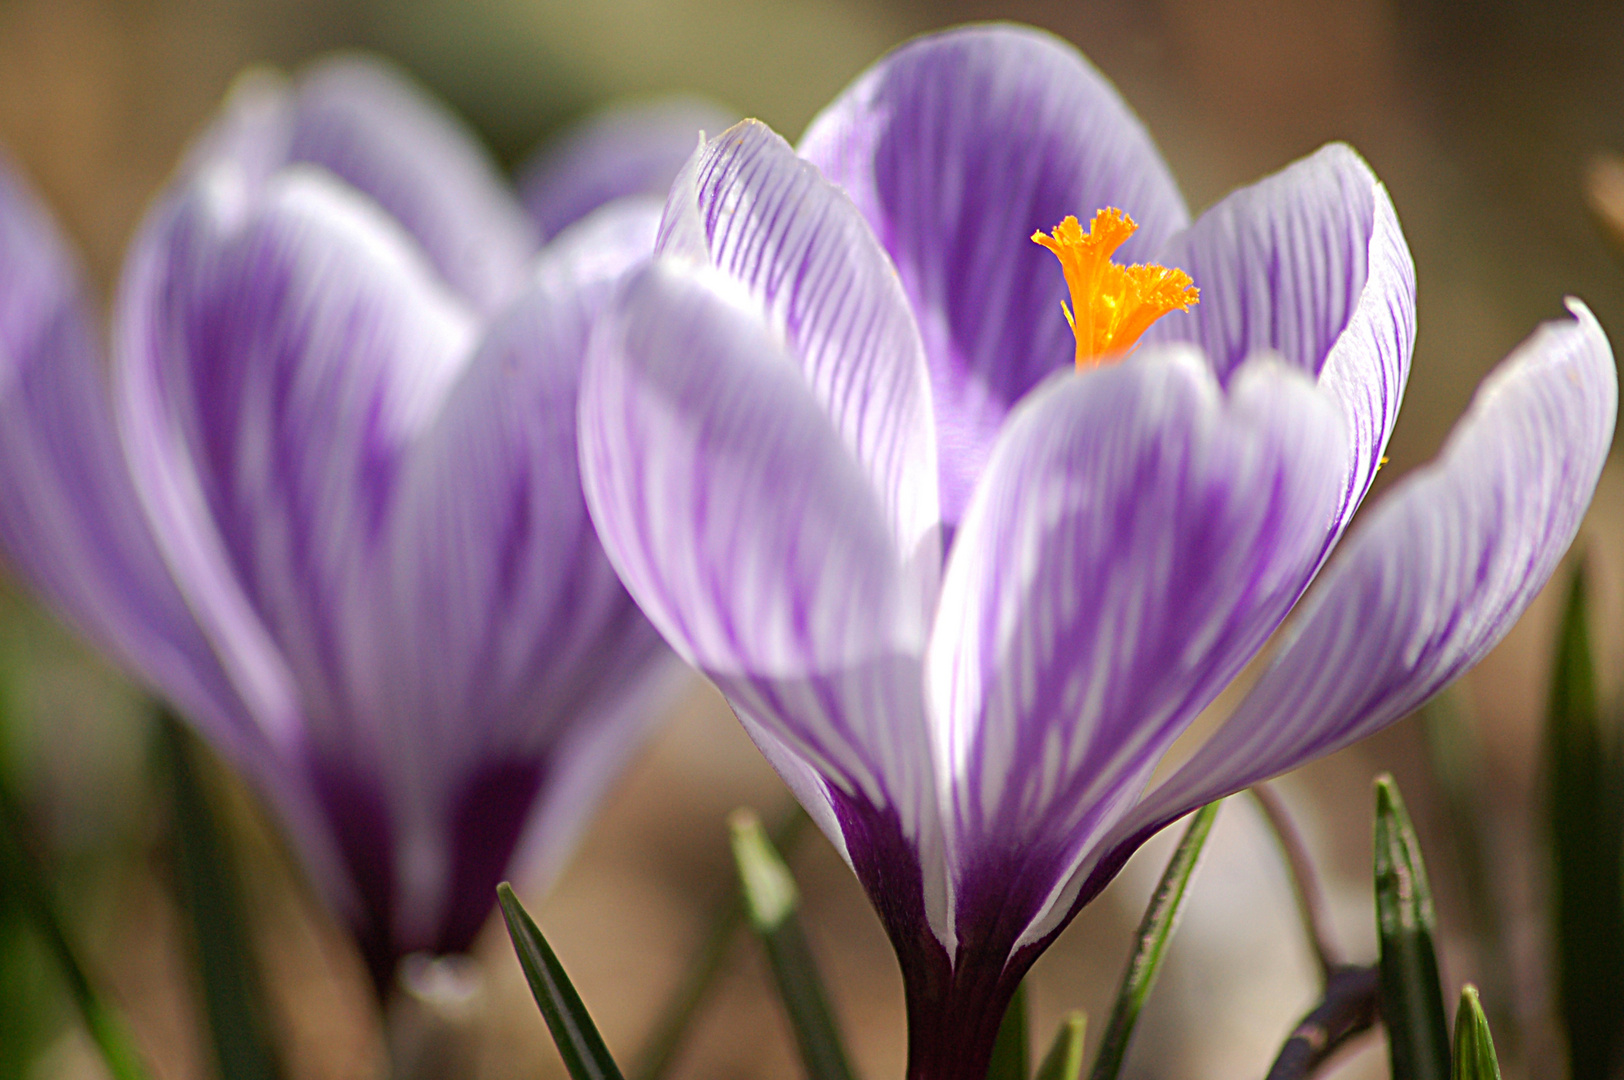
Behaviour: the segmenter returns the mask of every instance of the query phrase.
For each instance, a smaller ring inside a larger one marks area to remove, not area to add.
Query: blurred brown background
[[[1584,297],[1608,329],[1624,329],[1624,271],[1584,209],[1583,170],[1597,151],[1624,151],[1624,9],[1612,3],[1159,0],[861,3],[850,0],[339,0],[0,0],[0,140],[53,204],[106,296],[138,216],[237,71],[256,62],[292,67],[332,47],[368,47],[395,57],[456,105],[511,165],[560,124],[613,97],[678,89],[702,91],[795,137],[818,108],[885,49],[916,32],[971,19],[1008,18],[1046,26],[1075,42],[1116,82],[1153,131],[1195,209],[1333,138],[1353,143],[1388,184],[1417,260],[1420,338],[1385,481],[1431,456],[1484,373],[1570,293]],[[8,706],[0,756],[61,879],[88,964],[119,1001],[162,1077],[207,1077],[193,985],[166,878],[174,855],[152,778],[149,723],[126,684],[9,584],[0,595],[0,665]],[[1520,1077],[1560,1074],[1546,1010],[1538,793],[1539,729],[1556,588],[1450,701],[1481,739],[1483,830],[1495,898],[1511,930],[1498,954],[1476,941],[1445,811],[1426,766],[1426,738],[1414,719],[1283,784],[1324,866],[1346,947],[1363,960],[1375,949],[1368,884],[1371,774],[1390,768],[1409,796],[1437,879],[1449,988],[1476,978],[1517,1023],[1507,1070]],[[581,855],[549,898],[528,897],[615,1049],[630,1056],[699,939],[710,907],[731,885],[722,818],[739,803],[774,811],[787,798],[714,694],[697,685],[604,812]],[[1132,1076],[1257,1077],[1316,991],[1283,873],[1249,803],[1234,801],[1222,815],[1191,906],[1128,1063]],[[382,1036],[348,945],[305,897],[247,797],[223,776],[290,1078],[382,1077]],[[901,991],[883,935],[848,872],[819,837],[796,852],[814,938],[864,1077],[902,1075]],[[1167,847],[1153,845],[1041,961],[1032,981],[1037,1037],[1046,1040],[1061,1010],[1080,1004],[1101,1022],[1135,922]],[[677,1070],[681,1077],[792,1077],[799,1073],[754,945],[741,940]],[[36,947],[14,933],[0,941],[0,1070],[38,1078],[103,1076]],[[481,991],[458,1025],[479,1078],[563,1075],[501,933],[485,934]],[[1597,576],[1603,687],[1616,696],[1624,586],[1624,477],[1608,474],[1582,544]],[[1344,1058],[1342,1076],[1386,1075],[1377,1036]]]

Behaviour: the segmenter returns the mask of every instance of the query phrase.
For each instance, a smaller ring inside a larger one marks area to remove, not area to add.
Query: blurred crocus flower
[[[705,144],[671,190],[653,263],[630,276],[596,335],[582,385],[580,431],[586,501],[621,578],[666,639],[720,687],[757,743],[854,868],[889,931],[907,986],[911,1077],[981,1080],[1004,1007],[1033,960],[1148,836],[1193,808],[1337,749],[1404,715],[1483,656],[1524,609],[1572,540],[1612,438],[1617,391],[1609,344],[1586,308],[1541,328],[1487,380],[1436,462],[1395,484],[1342,546],[1249,694],[1194,754],[1150,782],[1176,738],[1263,647],[1328,559],[1377,472],[1406,381],[1414,331],[1412,263],[1387,193],[1355,152],[1335,144],[1223,200],[1194,222],[1148,135],[1103,77],[1067,44],[1032,30],[994,25],[918,39],[880,61],[816,119],[796,152],[761,124],[744,123]],[[1116,245],[1141,266],[1111,262]]]
[[[732,125],[740,117],[703,98],[678,95],[611,105],[579,121],[541,147],[519,171],[518,193],[543,240],[549,239],[571,223],[612,200],[640,195],[665,197],[675,176],[693,153],[699,132],[715,134]]]
[[[352,927],[381,987],[407,951],[465,949],[493,904],[496,881],[510,871],[539,880],[556,870],[601,794],[645,734],[676,665],[615,578],[587,517],[576,469],[576,386],[589,329],[618,276],[652,251],[659,199],[610,201],[538,252],[534,226],[491,163],[452,116],[380,63],[349,57],[320,64],[293,82],[267,75],[245,78],[141,227],[127,260],[116,308],[111,386],[79,270],[45,211],[9,170],[0,170],[0,541],[10,564],[58,611],[171,703],[256,783],[280,815],[313,880]]]

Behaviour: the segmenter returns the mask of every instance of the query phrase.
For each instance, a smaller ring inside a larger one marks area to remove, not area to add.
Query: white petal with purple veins
[[[324,58],[292,80],[268,70],[251,71],[239,79],[219,118],[198,140],[187,160],[189,172],[231,163],[256,187],[281,168],[300,163],[321,166],[374,201],[416,240],[442,277],[483,311],[494,311],[517,293],[537,244],[535,230],[489,154],[461,121],[402,71],[379,58],[356,54]]]
[[[1334,515],[1346,440],[1333,398],[1289,366],[1265,357],[1243,366],[1225,391],[1194,349],[1147,350],[1114,367],[1056,378],[1013,413],[966,514],[949,562],[929,656],[928,691],[936,726],[940,775],[952,778],[950,850],[959,893],[1012,889],[1010,881],[980,881],[1013,850],[1023,852],[1036,894],[1007,902],[1034,905],[1132,800],[1162,752],[1254,654],[1301,594],[1315,569]],[[1054,863],[1041,873],[1031,859]]]
[[[930,603],[940,559],[934,435],[928,374],[917,330],[892,265],[847,196],[796,155],[783,140],[760,122],[744,121],[711,141],[695,155],[673,186],[661,230],[660,251],[672,246],[700,258],[746,289],[804,374],[805,380],[853,454],[862,463],[885,506],[899,546],[927,578],[919,587],[922,605]]]
[[[1028,241],[1035,229],[1050,229],[1068,214],[1085,218],[1103,206],[1121,207],[1140,223],[1140,232],[1122,250],[1126,259],[1146,259],[1189,220],[1182,198],[1148,134],[1109,82],[1068,43],[1041,31],[1006,24],[950,30],[902,46],[864,74],[812,122],[798,150],[851,196],[894,261],[919,323],[930,365],[938,432],[943,515],[956,523],[1010,408],[1042,379],[1071,362],[1074,342],[1060,310],[1067,290],[1051,255]]]
[[[1331,564],[1271,665],[1227,722],[1185,765],[1147,796],[1136,822],[1177,814],[1346,746],[1406,714],[1477,662],[1502,638],[1549,578],[1576,533],[1611,445],[1617,397],[1616,373],[1609,343],[1587,308],[1570,300],[1575,320],[1546,323],[1485,381],[1436,462],[1406,477],[1381,499]]]
[[[365,590],[369,564],[388,515],[402,451],[434,415],[471,349],[472,321],[462,305],[440,286],[412,244],[371,204],[316,169],[290,170],[253,197],[224,169],[200,174],[155,215],[136,243],[121,299],[118,350],[120,418],[132,473],[171,570],[222,656],[237,664],[236,682],[258,713],[301,715],[317,740],[340,717],[366,713],[353,676],[366,667]],[[358,734],[345,725],[343,738],[388,741],[381,731]]]
[[[537,761],[546,771],[543,812],[556,822],[570,821],[637,745],[632,732],[658,714],[646,694],[637,696],[642,712],[626,714],[625,698],[663,647],[620,584],[598,543],[581,494],[576,451],[577,385],[592,324],[623,271],[649,257],[660,210],[652,199],[613,203],[567,232],[543,257],[530,290],[495,320],[434,424],[412,448],[404,464],[377,591],[376,621],[367,635],[380,645],[368,695],[395,729],[414,733],[390,749],[399,818],[413,821],[441,862],[473,841],[455,832],[436,836],[436,824],[451,819],[458,785],[491,761]],[[420,895],[402,895],[402,918],[432,925],[460,884],[444,873],[423,874]],[[553,866],[566,855],[565,834],[551,829],[534,841]]]
[[[715,272],[658,262],[631,279],[621,302],[596,335],[581,397],[581,458],[587,501],[610,559],[649,618],[680,654],[711,676],[735,703],[826,778],[881,808],[894,805],[914,837],[935,808],[920,701],[919,660],[924,640],[923,616],[879,495],[771,328],[742,298],[729,299],[732,283]]]
[[[1348,476],[1334,540],[1352,517],[1374,477],[1395,422],[1407,377],[1415,334],[1415,269],[1388,195],[1364,161],[1346,145],[1332,144],[1274,175],[1229,195],[1161,249],[1158,260],[1189,272],[1201,290],[1200,303],[1187,314],[1163,318],[1145,335],[1145,342],[1189,340],[1202,347],[1222,380],[1258,350],[1276,353],[1317,377],[1338,399],[1350,432]]]

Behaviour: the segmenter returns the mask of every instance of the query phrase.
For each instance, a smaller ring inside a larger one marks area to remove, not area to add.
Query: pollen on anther
[[[1070,309],[1063,309],[1076,338],[1076,365],[1082,369],[1125,354],[1157,319],[1174,310],[1184,311],[1199,301],[1199,291],[1185,271],[1153,264],[1120,265],[1110,260],[1115,251],[1135,233],[1137,224],[1119,209],[1109,207],[1096,212],[1086,232],[1076,216],[1068,216],[1047,235],[1039,229],[1030,239],[1057,255],[1072,299]]]

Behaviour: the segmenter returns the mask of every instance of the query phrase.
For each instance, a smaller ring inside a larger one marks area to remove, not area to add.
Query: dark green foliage
[[[1392,1080],[1447,1080],[1450,1069],[1449,1039],[1434,944],[1435,919],[1430,887],[1416,835],[1392,777],[1384,775],[1377,778],[1374,869],[1380,955],[1380,1009],[1388,1037]]]
[[[514,947],[529,985],[572,1080],[623,1080],[620,1071],[563,967],[535,924],[518,900],[509,884],[505,882],[497,886],[498,901]]]
[[[1596,693],[1583,573],[1574,574],[1554,660],[1546,733],[1548,785],[1547,808],[1553,872],[1552,897],[1560,1014],[1566,1028],[1572,1080],[1610,1080],[1617,1076],[1624,1051],[1624,770],[1616,742],[1604,727]]]
[[[220,1075],[233,1080],[275,1080],[279,1073],[274,1047],[268,1035],[259,975],[249,937],[232,853],[198,768],[199,749],[195,740],[176,718],[164,711],[159,724],[162,753],[171,788],[178,858],[177,891],[190,920],[206,1013]]]

